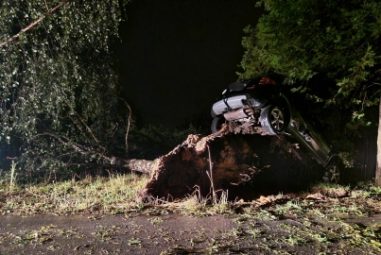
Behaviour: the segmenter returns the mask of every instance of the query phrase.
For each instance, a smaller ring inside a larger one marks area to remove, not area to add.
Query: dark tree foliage
[[[118,28],[124,3],[117,0],[65,0],[20,0],[16,1],[0,1],[0,116],[0,140],[1,160],[4,161],[5,157],[13,157],[22,176],[35,177],[57,176],[84,170],[95,171],[95,167],[109,156],[111,148],[123,148],[125,140],[115,138],[124,132],[127,117],[118,115],[117,108],[119,103],[117,78],[113,65],[113,53],[110,46],[118,38]],[[115,145],[114,141],[119,141],[119,145]]]
[[[380,84],[381,64],[381,2],[377,0],[364,1],[354,0],[324,0],[320,1],[308,0],[262,0],[257,3],[265,8],[265,13],[259,20],[256,28],[246,27],[247,36],[243,40],[243,45],[246,50],[242,62],[242,77],[250,77],[266,71],[274,71],[286,76],[289,83],[293,84],[293,91],[304,93],[318,101],[323,101],[323,99],[312,93],[311,89],[294,81],[305,81],[322,74],[334,80],[336,85],[330,88],[330,98],[324,100],[324,103],[346,108],[352,111],[354,120],[363,120],[365,108],[377,105]],[[319,86],[327,86],[326,83]]]
[[[376,114],[380,96],[381,76],[381,4],[380,0],[324,0],[320,1],[310,0],[262,0],[257,3],[264,8],[265,12],[255,28],[246,27],[247,36],[243,40],[243,45],[246,50],[242,62],[242,77],[250,77],[265,72],[274,71],[286,77],[286,84],[291,85],[291,90],[315,102],[319,102],[322,109],[316,115],[309,113],[331,124],[330,132],[335,133],[342,146],[341,150],[346,147],[346,151],[353,152],[353,140],[344,136],[344,128],[354,135],[353,131],[364,134],[365,127],[379,123],[378,146],[378,166],[376,172],[376,183],[381,184],[381,132],[379,119]],[[333,82],[325,82],[321,79],[317,86],[311,86],[312,80],[317,77],[326,77]],[[325,97],[320,96],[320,91],[325,91]],[[335,115],[331,114],[331,118],[326,117],[336,110]],[[348,159],[352,160],[350,153]]]

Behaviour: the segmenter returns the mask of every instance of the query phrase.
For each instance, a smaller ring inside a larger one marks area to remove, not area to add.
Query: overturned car
[[[235,82],[229,85],[222,93],[222,98],[212,105],[211,114],[213,119],[211,125],[211,129],[213,133],[217,132],[221,129],[222,125],[227,125],[230,132],[234,133],[251,134],[276,135],[286,135],[296,140],[296,142],[308,150],[313,158],[323,167],[330,168],[336,164],[337,157],[333,154],[328,146],[324,141],[306,122],[299,113],[292,108],[287,98],[281,90],[279,85],[272,79],[268,77],[260,77],[260,78]],[[329,179],[334,180],[338,176],[330,176]]]

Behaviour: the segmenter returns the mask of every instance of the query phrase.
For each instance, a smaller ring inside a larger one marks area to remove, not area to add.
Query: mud
[[[177,216],[169,215],[167,216],[155,217],[141,216],[130,218],[122,216],[89,217],[81,216],[37,216],[29,217],[7,216],[0,218],[0,254],[160,254],[164,251],[184,247],[192,249],[205,249],[207,243],[236,227],[233,221],[221,216],[199,218],[188,216]]]
[[[292,217],[292,209],[281,217],[277,217],[262,211],[252,215],[242,214],[199,217],[173,214],[156,216],[123,216],[119,215],[109,216],[31,216],[27,217],[13,216],[1,216],[0,221],[0,254],[164,254],[320,254],[379,254],[381,246],[379,229],[372,232],[373,236],[369,242],[365,229],[380,223],[381,214],[347,219],[348,223],[318,218]]]

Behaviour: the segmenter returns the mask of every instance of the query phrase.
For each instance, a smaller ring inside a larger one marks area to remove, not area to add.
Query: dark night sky
[[[120,57],[120,70],[124,96],[132,106],[135,116],[139,124],[160,124],[170,127],[186,125],[192,121],[208,120],[211,105],[226,85],[237,79],[236,72],[243,53],[241,42],[244,27],[249,24],[255,24],[260,12],[255,7],[255,0],[134,0],[129,5],[127,11],[127,22],[121,25],[121,33],[123,41]]]

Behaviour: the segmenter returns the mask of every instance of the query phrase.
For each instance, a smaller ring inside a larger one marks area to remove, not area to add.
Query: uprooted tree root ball
[[[253,181],[257,177],[268,173],[272,176],[265,181],[270,188],[273,184],[272,179],[275,183],[287,176],[292,178],[292,172],[297,172],[301,175],[314,172],[318,175],[322,173],[320,166],[312,160],[310,156],[285,136],[272,136],[256,134],[252,135],[230,135],[222,132],[203,137],[196,135],[189,135],[185,141],[167,154],[157,159],[150,164],[151,176],[150,180],[140,194],[143,200],[154,198],[172,199],[186,196],[197,190],[204,196],[217,191],[235,189]],[[303,178],[298,181],[303,181]]]

